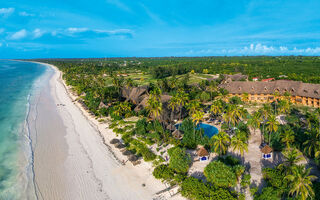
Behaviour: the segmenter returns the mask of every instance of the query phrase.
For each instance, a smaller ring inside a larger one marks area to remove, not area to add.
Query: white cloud
[[[305,48],[299,48],[293,47],[295,48],[290,48],[286,46],[280,46],[278,47],[263,45],[260,43],[256,43],[258,44],[251,44],[242,48],[238,49],[221,50],[223,51],[221,52],[226,54],[247,55],[300,55],[319,55],[320,53],[320,47],[316,47],[312,48],[311,47]]]
[[[132,12],[130,8],[119,0],[106,0],[107,2],[108,3],[113,5],[119,8],[128,12]]]
[[[25,38],[27,35],[27,31],[24,29],[23,29],[19,31],[17,32],[16,32],[9,37],[10,40],[17,40]]]
[[[22,16],[27,17],[31,16],[35,16],[35,14],[28,13],[24,11],[23,12],[19,12],[19,15]]]
[[[45,32],[41,30],[38,28],[34,30],[33,32],[33,36],[34,40],[35,38],[39,38],[42,37],[42,36]]]
[[[3,33],[5,29],[1,28],[0,29],[0,34],[2,34]]]
[[[67,29],[67,32],[74,33],[78,33],[88,31],[88,29],[86,28],[75,28],[71,27]]]
[[[6,17],[12,14],[15,10],[14,8],[0,8],[0,15],[4,16],[5,17]]]

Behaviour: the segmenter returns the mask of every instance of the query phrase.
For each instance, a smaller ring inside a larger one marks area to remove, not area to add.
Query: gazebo
[[[199,158],[200,163],[201,162],[208,161],[209,159],[209,154],[207,150],[202,146],[199,146],[197,150],[197,154]]]
[[[262,154],[262,158],[265,159],[271,159],[272,158],[272,154],[273,150],[270,146],[266,145],[261,149]]]

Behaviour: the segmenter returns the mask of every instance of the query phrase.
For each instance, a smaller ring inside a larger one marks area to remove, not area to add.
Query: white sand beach
[[[111,129],[107,129],[107,124],[101,124],[84,110],[78,103],[74,101],[76,97],[69,93],[61,78],[61,72],[57,70],[54,66],[50,66],[54,70],[48,84],[43,89],[36,105],[37,115],[35,122],[36,130],[33,137],[34,149],[34,160],[35,180],[37,188],[37,194],[39,199],[51,200],[56,199],[62,200],[67,199],[89,200],[112,199],[116,200],[125,199],[183,199],[179,194],[171,198],[167,191],[157,195],[156,193],[165,189],[165,185],[152,177],[152,168],[151,163],[142,162],[140,165],[134,166],[129,162],[124,165],[120,164],[122,160],[126,160],[126,157],[122,155],[118,149],[108,145],[110,140],[116,136]]]

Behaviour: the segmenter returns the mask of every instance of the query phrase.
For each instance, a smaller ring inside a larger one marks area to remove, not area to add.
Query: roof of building
[[[271,153],[273,150],[270,146],[266,145],[267,146],[264,146],[261,150],[262,153],[267,154]]]
[[[262,82],[266,82],[274,80],[274,78],[266,78],[268,79],[263,79],[261,80]]]
[[[246,75],[242,75],[241,73],[237,73],[239,74],[229,75],[225,74],[224,77],[225,75],[225,79],[231,79],[233,81],[237,81],[244,80],[248,79],[248,76]]]
[[[209,154],[207,150],[202,146],[200,146],[197,151],[197,155],[201,157],[208,156]]]
[[[218,86],[227,90],[232,94],[240,94],[244,93],[253,94],[272,94],[278,91],[282,95],[287,92],[293,96],[297,96],[306,97],[316,98],[320,99],[320,85],[318,84],[304,83],[300,81],[282,80],[278,80],[270,82],[252,82],[234,81],[228,82],[224,84],[221,84]]]

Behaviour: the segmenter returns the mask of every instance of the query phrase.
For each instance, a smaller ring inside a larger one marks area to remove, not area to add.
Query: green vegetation
[[[263,104],[251,104],[247,93],[240,96],[229,98],[227,91],[218,87],[225,77],[221,74],[233,74],[240,73],[248,75],[250,81],[254,77],[265,78],[286,79],[314,83],[320,83],[320,57],[295,57],[216,57],[194,58],[127,58],[39,60],[56,65],[63,73],[63,77],[67,84],[71,86],[78,96],[78,101],[93,115],[101,122],[111,121],[109,126],[116,134],[121,136],[127,149],[146,161],[151,161],[155,168],[153,172],[154,177],[167,182],[171,185],[179,185],[181,194],[185,197],[196,200],[211,199],[244,199],[244,191],[248,189],[255,200],[292,199],[319,199],[319,184],[308,168],[298,163],[305,157],[313,161],[320,167],[320,109],[299,107],[290,103],[288,93],[282,97],[278,93],[274,93],[274,102]],[[251,176],[245,166],[244,154],[249,148],[248,143],[251,133],[257,135],[275,151],[282,152],[284,160],[276,168],[263,168],[263,177],[268,184],[258,193],[257,187],[251,185]],[[206,182],[186,175],[192,162],[188,151],[194,151],[200,144],[207,150],[218,154],[217,161],[210,162],[205,168],[204,173]],[[215,120],[221,127],[220,133],[210,138],[204,135],[203,130],[196,130],[197,124],[210,119]],[[138,90],[137,86],[144,86],[146,92],[136,98],[129,98],[124,93]],[[180,130],[183,139],[173,135],[173,124],[181,120]],[[226,154],[231,151],[237,154],[241,160]],[[241,186],[241,192],[233,192],[235,186]],[[283,123],[279,123],[279,117],[284,118]]]

